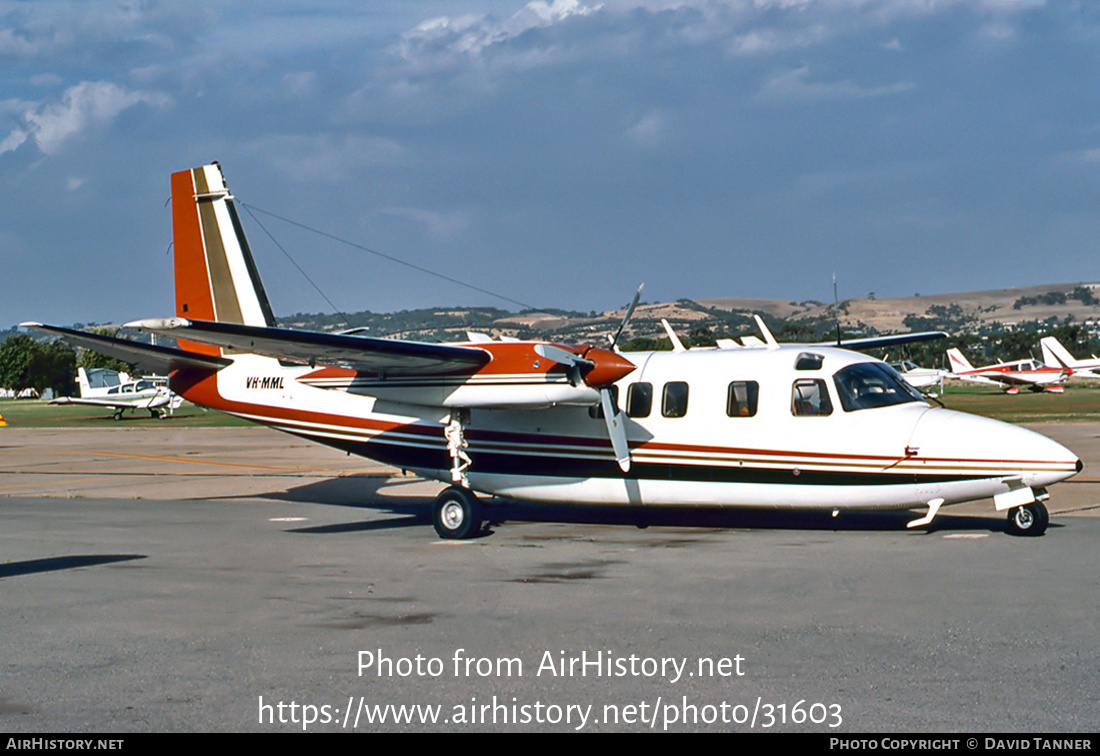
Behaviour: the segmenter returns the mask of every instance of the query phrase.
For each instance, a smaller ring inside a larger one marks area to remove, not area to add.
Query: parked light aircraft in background
[[[169,390],[167,377],[149,376],[134,380],[126,372],[105,371],[91,374],[82,367],[78,371],[77,381],[80,388],[80,397],[64,397],[52,400],[49,404],[68,405],[88,405],[112,408],[114,420],[120,420],[125,410],[147,409],[153,418],[162,418],[182,405],[183,398]]]
[[[137,321],[127,326],[176,338],[179,348],[156,346],[35,323],[24,324],[143,367],[171,371],[170,387],[191,401],[448,483],[433,505],[433,523],[442,538],[463,538],[479,534],[483,519],[478,492],[529,502],[672,506],[842,510],[922,509],[910,527],[929,526],[942,505],[991,497],[997,510],[1008,511],[1009,532],[1040,535],[1048,523],[1046,487],[1081,471],[1080,459],[1062,445],[1027,429],[932,406],[881,360],[835,346],[778,344],[769,332],[712,348],[622,354],[611,348],[532,341],[486,341],[482,336],[461,344],[431,344],[345,334],[306,332],[277,327],[221,170],[217,163],[173,174],[172,187],[176,317]],[[860,340],[866,348],[899,342],[894,338]]]
[[[1048,368],[1072,371],[1072,375],[1087,377],[1100,377],[1100,359],[1094,356],[1088,360],[1080,360],[1073,358],[1066,348],[1053,336],[1041,338],[1040,343],[1045,364]]]
[[[999,363],[975,368],[956,347],[946,351],[952,370],[952,377],[966,381],[999,385],[1003,387],[1006,393],[1017,394],[1022,386],[1032,391],[1046,391],[1060,394],[1065,390],[1063,384],[1073,371],[1063,368],[1051,368],[1041,365],[1035,360],[1024,360],[1007,363]]]
[[[909,360],[889,363],[911,386],[921,390],[937,387],[942,396],[945,378],[950,376],[949,372],[941,369],[933,368],[924,368]]]

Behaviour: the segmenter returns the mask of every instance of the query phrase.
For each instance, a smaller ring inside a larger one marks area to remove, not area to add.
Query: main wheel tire
[[[1007,532],[1013,535],[1034,537],[1043,535],[1049,523],[1049,514],[1044,504],[1038,501],[1011,509],[1008,514]]]
[[[433,524],[438,535],[445,539],[463,539],[471,537],[480,532],[482,524],[482,516],[481,503],[470,490],[458,487],[449,487],[437,496],[433,509]]]

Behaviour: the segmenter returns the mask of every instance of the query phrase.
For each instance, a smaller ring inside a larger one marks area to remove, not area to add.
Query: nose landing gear
[[[1037,500],[1029,504],[1013,508],[1008,513],[1006,532],[1012,535],[1033,537],[1043,535],[1049,523],[1049,514],[1044,504]]]

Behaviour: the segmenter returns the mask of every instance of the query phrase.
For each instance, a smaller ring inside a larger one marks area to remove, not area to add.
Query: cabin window
[[[924,401],[922,396],[887,365],[872,362],[851,365],[837,372],[834,381],[843,409],[848,412],[917,401]]]
[[[823,361],[823,356],[818,354],[802,352],[798,356],[795,365],[795,370],[818,370],[822,367]]]
[[[588,408],[589,416],[594,419],[604,419],[604,413],[601,399],[601,402]],[[618,386],[613,385],[609,387],[611,394],[612,403],[614,407],[618,407]]]
[[[688,404],[688,384],[684,382],[670,382],[665,384],[663,392],[662,413],[663,417],[677,418],[686,415]]]
[[[626,412],[629,417],[636,418],[644,418],[649,416],[652,410],[653,390],[652,384],[647,382],[639,382],[630,385],[627,395]]]
[[[832,406],[824,380],[818,379],[799,379],[794,382],[792,393],[792,413],[796,416],[824,416],[832,413]]]
[[[731,417],[754,417],[757,411],[759,384],[755,381],[734,381],[729,384],[727,402],[727,415]]]

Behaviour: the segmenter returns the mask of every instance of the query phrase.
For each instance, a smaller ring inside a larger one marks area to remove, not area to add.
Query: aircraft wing
[[[956,380],[993,385],[1003,385],[1001,381],[997,381],[992,378],[981,375],[964,374],[954,373],[948,373],[947,378]]]
[[[1058,382],[1066,377],[1066,373],[1054,374],[1050,372],[1043,372],[1019,371],[1021,372],[1001,373],[991,373],[987,375],[994,380],[1009,385],[1028,386]]]
[[[145,397],[141,400],[121,400],[115,401],[104,399],[69,397],[64,397],[52,400],[48,404],[55,405],[83,405],[98,406],[119,409],[147,409],[159,407],[169,402],[168,394],[160,394],[152,397]]]
[[[836,345],[842,348],[860,351],[945,338],[949,335],[942,331],[927,331],[910,333],[842,340]]]
[[[146,320],[130,323],[126,327],[182,338],[189,341],[217,346],[230,352],[251,353],[313,365],[318,364],[353,368],[363,372],[396,376],[434,375],[472,373],[489,362],[492,358],[489,352],[478,347],[438,344],[270,327],[244,325],[231,323],[170,318],[161,320]]]
[[[1013,372],[987,371],[973,374],[953,374],[949,377],[972,382],[1008,386],[1032,386],[1059,382],[1064,379],[1066,373],[1056,374],[1048,372],[1042,373],[1035,371],[1017,371]]]
[[[61,327],[32,322],[26,322],[19,325],[54,335],[73,345],[93,351],[135,365],[142,371],[154,373],[167,373],[183,367],[217,368],[230,364],[230,360],[219,357],[203,355],[176,348],[149,344]]]

